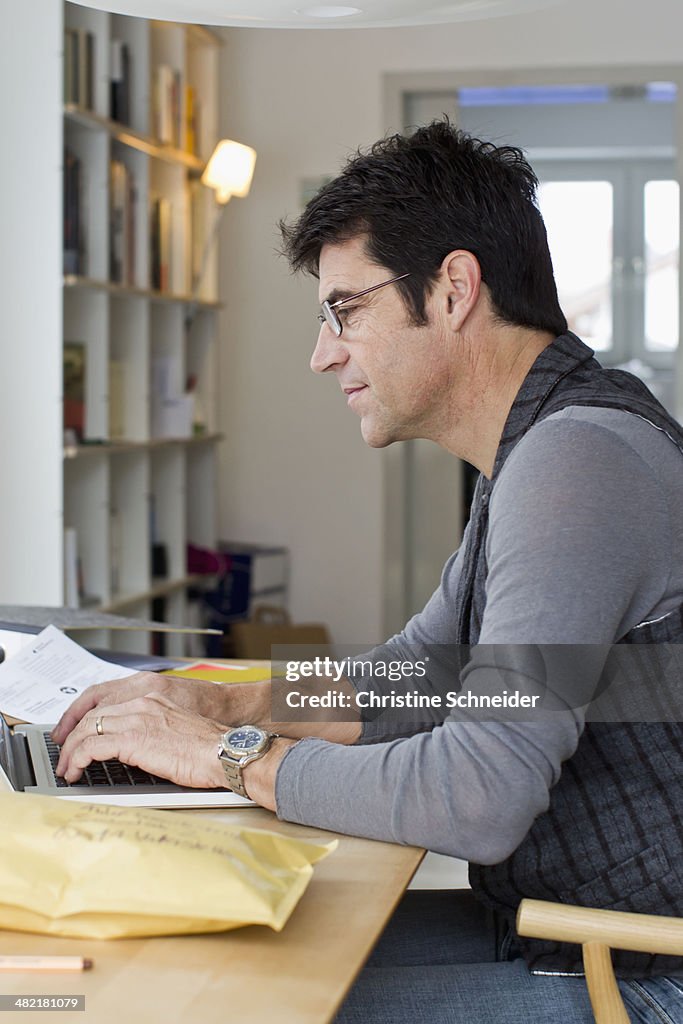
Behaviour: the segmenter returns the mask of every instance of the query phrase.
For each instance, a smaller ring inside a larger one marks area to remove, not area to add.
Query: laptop
[[[52,725],[24,724],[15,726],[13,732],[0,715],[0,770],[7,788],[19,792],[40,794],[81,801],[131,806],[143,806],[155,808],[203,808],[256,805],[225,788],[204,790],[182,787],[135,767],[128,766],[117,760],[94,762],[85,770],[80,780],[70,784],[54,774],[59,757],[59,749],[50,736]]]

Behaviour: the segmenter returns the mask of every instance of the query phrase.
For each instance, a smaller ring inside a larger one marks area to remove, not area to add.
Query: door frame
[[[676,112],[676,145],[675,163],[679,184],[683,183],[683,65],[619,65],[607,67],[516,68],[457,71],[387,73],[383,76],[382,91],[383,122],[386,132],[401,132],[406,128],[404,111],[408,94],[417,92],[441,95],[449,99],[450,112],[457,111],[456,90],[465,87],[500,87],[531,85],[599,84],[614,85],[645,85],[653,81],[670,81],[677,85]],[[388,636],[400,630],[407,620],[412,573],[410,484],[413,474],[409,444],[391,445],[384,453],[383,480],[383,616],[384,634]],[[683,420],[683,345],[679,344],[675,359],[676,415]],[[683,259],[679,273],[679,323],[683,324],[680,312],[683,307]],[[680,212],[683,230],[683,201]]]

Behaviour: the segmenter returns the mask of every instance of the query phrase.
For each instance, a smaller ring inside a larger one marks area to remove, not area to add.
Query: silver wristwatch
[[[242,797],[248,797],[243,781],[243,770],[246,765],[264,756],[271,746],[273,739],[278,738],[276,734],[267,732],[256,726],[247,724],[230,729],[222,736],[218,751],[218,757],[222,764],[225,775],[227,787]]]

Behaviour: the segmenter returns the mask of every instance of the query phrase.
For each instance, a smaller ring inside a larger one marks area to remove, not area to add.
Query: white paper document
[[[54,723],[80,694],[91,685],[136,674],[134,670],[103,661],[81,647],[50,624],[20,650],[0,666],[0,712],[30,723]]]

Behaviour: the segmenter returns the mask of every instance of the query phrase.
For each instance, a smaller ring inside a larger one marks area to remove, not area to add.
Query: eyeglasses
[[[411,273],[406,273],[374,285],[359,292],[341,299],[333,303],[326,300],[321,304],[321,313],[319,313],[317,318],[321,325],[326,323],[330,328],[336,337],[342,336],[343,327],[342,323],[336,311],[341,306],[351,301],[408,277]]]

